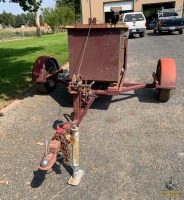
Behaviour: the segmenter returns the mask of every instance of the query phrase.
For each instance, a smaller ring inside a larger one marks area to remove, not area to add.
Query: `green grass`
[[[20,31],[13,32],[9,31],[0,31],[0,40],[10,39],[12,38],[31,37],[36,37],[36,31],[24,31],[26,32]]]
[[[22,40],[3,42],[0,43],[0,101],[8,101],[18,97],[26,91],[32,86],[31,79],[31,75],[26,75],[27,72],[31,72],[34,63],[36,59],[40,56],[45,55],[49,55],[54,57],[58,61],[59,65],[65,64],[68,60],[68,54],[67,33],[61,33],[59,34],[55,34],[43,36],[39,38],[35,38]]]

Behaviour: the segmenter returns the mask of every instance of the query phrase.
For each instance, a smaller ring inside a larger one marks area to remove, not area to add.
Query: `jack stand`
[[[70,179],[69,178],[68,184],[73,185],[75,186],[79,184],[83,175],[84,175],[84,171],[79,169],[79,129],[76,125],[73,125],[72,129],[71,127],[71,138],[73,142],[72,143],[72,158],[73,170],[73,174]]]

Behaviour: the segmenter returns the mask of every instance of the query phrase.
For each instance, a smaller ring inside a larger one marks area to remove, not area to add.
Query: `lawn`
[[[0,108],[4,106],[7,102],[12,100],[18,97],[28,90],[32,87],[31,79],[31,75],[32,67],[37,57],[44,55],[49,55],[54,57],[58,62],[60,66],[64,64],[68,61],[68,55],[67,34],[65,33],[61,33],[59,34],[55,34],[43,36],[39,38],[34,38],[21,40],[9,41],[0,43],[0,53],[1,51],[0,58]]]

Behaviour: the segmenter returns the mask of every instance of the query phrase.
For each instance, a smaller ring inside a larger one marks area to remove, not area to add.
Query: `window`
[[[166,13],[167,12],[163,13],[163,17],[178,16],[178,14],[176,13],[168,13],[170,12]]]
[[[124,20],[124,22],[140,21],[141,21],[145,20],[143,15],[141,13],[139,14],[126,14]]]

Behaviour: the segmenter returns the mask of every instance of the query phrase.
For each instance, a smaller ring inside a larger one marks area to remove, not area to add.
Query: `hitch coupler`
[[[71,136],[72,152],[72,161],[73,169],[73,173],[71,177],[68,182],[68,184],[73,185],[75,186],[79,184],[83,175],[84,175],[84,171],[79,169],[79,128],[74,124],[70,131]]]
[[[49,145],[47,140],[46,143],[46,145],[45,154],[38,168],[41,170],[46,170],[46,171],[51,169],[55,162],[56,162],[58,153],[59,153],[61,146],[60,141],[54,140],[52,140]]]

